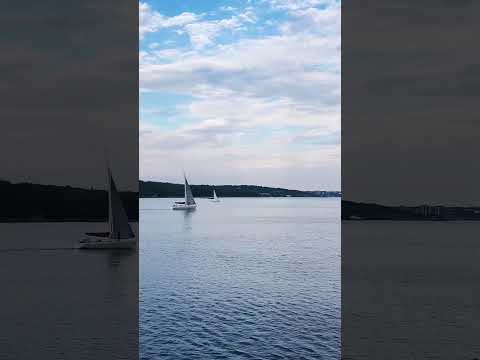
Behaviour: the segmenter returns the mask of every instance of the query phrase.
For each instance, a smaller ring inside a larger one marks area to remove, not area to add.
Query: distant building
[[[443,216],[443,208],[442,206],[438,206],[420,205],[422,206],[415,207],[413,208],[413,212],[417,214],[425,217],[434,218],[439,218]]]

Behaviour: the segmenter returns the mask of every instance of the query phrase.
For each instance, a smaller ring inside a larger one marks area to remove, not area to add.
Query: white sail
[[[213,199],[216,200],[218,199],[214,188],[213,190]]]
[[[108,191],[109,201],[109,213],[110,233],[109,237],[113,239],[124,239],[133,238],[134,234],[132,230],[128,221],[128,217],[122,204],[122,202],[111,173],[110,169],[108,167],[109,193]]]
[[[196,204],[192,194],[191,189],[188,183],[186,176],[184,174],[185,184],[185,205],[194,205]]]

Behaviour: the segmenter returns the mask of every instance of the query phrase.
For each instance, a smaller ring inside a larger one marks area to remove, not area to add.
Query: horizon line
[[[292,191],[309,192],[316,192],[320,191],[333,192],[341,192],[341,190],[301,190],[282,187],[276,186],[254,185],[255,184],[218,184],[214,185],[210,184],[193,184],[189,182],[190,186],[208,186],[212,187],[219,186],[253,186],[269,188],[288,190]],[[184,184],[165,181],[151,180],[145,180],[139,179],[139,182],[147,182],[162,183],[166,183],[176,185],[182,185]]]

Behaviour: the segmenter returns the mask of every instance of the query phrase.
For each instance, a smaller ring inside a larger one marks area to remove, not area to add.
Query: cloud
[[[139,34],[141,40],[148,33],[155,32],[163,28],[177,27],[182,26],[198,21],[202,16],[193,13],[185,12],[173,17],[166,17],[151,8],[148,4],[144,2],[139,2]]]
[[[292,17],[292,21],[286,22],[282,27],[283,33],[299,33],[307,31],[314,34],[327,36],[328,35],[333,36],[340,39],[341,23],[341,8],[339,3],[333,3],[321,9],[311,7],[295,9],[289,12]]]
[[[292,140],[292,142],[297,143],[303,143],[317,145],[339,145],[341,140],[341,135],[339,130],[329,132],[325,131],[322,131],[318,129],[313,129],[315,130],[310,130],[301,135],[295,136]]]
[[[223,46],[208,54],[193,53],[177,57],[168,63],[142,63],[140,70],[140,80],[143,87],[159,91],[170,91],[198,95],[210,91],[221,89],[254,96],[266,97],[286,96],[303,101],[328,103],[339,102],[340,85],[338,72],[339,66],[339,45],[337,40],[307,35],[284,35],[258,39],[242,40],[234,44]]]
[[[139,32],[141,40],[148,33],[153,33],[165,28],[177,28],[176,33],[181,34],[186,33],[189,37],[191,43],[195,48],[200,49],[206,46],[213,44],[213,40],[224,30],[228,30],[233,32],[245,29],[245,24],[254,23],[256,19],[252,8],[246,8],[244,12],[225,19],[200,21],[206,14],[198,14],[187,12],[182,13],[176,16],[170,17],[165,16],[151,8],[149,4],[142,2],[139,5]],[[234,7],[224,7],[223,10],[234,11]]]
[[[143,113],[146,117],[141,124],[141,176],[147,178],[169,178],[161,169],[175,163],[179,168],[184,167],[194,174],[197,182],[214,176],[224,182],[244,182],[307,188],[338,187],[340,170],[340,6],[335,2],[316,7],[321,2],[305,1],[300,2],[272,1],[269,6],[276,11],[284,11],[287,15],[285,19],[262,18],[262,12],[248,8],[241,10],[230,9],[235,13],[208,20],[206,15],[199,20],[176,27],[190,37],[190,46],[169,48],[164,46],[143,47],[140,57],[140,85],[143,90],[160,97],[165,94],[186,96],[191,100],[176,104],[171,116],[154,109]],[[220,43],[216,41],[226,31],[238,35]],[[261,34],[268,20],[271,28],[268,33]],[[243,31],[251,24],[254,33]]]
[[[336,2],[335,1],[321,0],[264,0],[261,2],[269,4],[273,8],[279,10],[297,11],[301,9],[312,8],[316,6],[323,5],[329,5]]]
[[[196,22],[187,24],[184,28],[189,37],[194,48],[200,49],[213,44],[213,41],[222,31],[227,30],[234,32],[244,29],[245,24],[254,23],[256,18],[252,10],[248,9],[239,15],[235,15],[226,19],[208,21]]]
[[[237,9],[237,8],[230,6],[221,6],[219,9],[222,11],[236,11]]]
[[[269,141],[263,141],[255,145],[242,143],[238,138],[247,138],[252,134],[239,131],[228,141],[223,141],[219,132],[214,130],[220,128],[227,133],[233,130],[228,123],[203,123],[199,128],[164,131],[155,126],[143,123],[140,128],[140,143],[141,175],[142,179],[151,179],[164,181],[179,182],[181,169],[185,168],[191,177],[193,183],[240,184],[244,183],[305,189],[337,189],[340,182],[340,154],[338,146],[328,145],[321,148],[316,146],[295,150],[288,149],[284,143],[273,144]],[[220,151],[217,145],[222,142]]]

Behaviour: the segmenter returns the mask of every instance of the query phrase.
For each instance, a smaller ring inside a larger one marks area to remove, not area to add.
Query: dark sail
[[[185,204],[188,205],[192,205],[196,204],[194,198],[187,180],[185,175]]]
[[[109,211],[110,233],[110,238],[117,239],[123,239],[132,238],[135,236],[129,224],[127,215],[122,204],[122,202],[111,173],[110,169],[108,169],[109,187]]]

